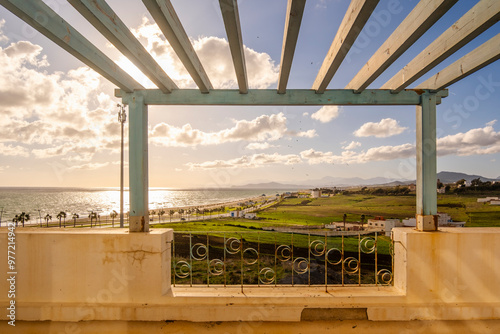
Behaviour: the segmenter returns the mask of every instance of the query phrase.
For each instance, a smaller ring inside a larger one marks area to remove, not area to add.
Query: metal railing
[[[326,290],[331,286],[358,286],[393,285],[393,238],[374,232],[337,232],[323,231],[285,233],[264,231],[236,232],[225,231],[215,232],[175,231],[172,247],[172,285],[207,286],[252,286],[324,286]]]

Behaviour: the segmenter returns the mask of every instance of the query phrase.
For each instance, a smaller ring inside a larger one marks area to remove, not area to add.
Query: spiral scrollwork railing
[[[319,285],[325,287],[355,285],[392,285],[394,280],[393,269],[394,243],[390,238],[373,233],[336,233],[322,232],[310,233],[244,232],[214,232],[210,233],[176,232],[172,251],[172,276],[174,284],[241,286],[274,286],[278,285],[307,286]]]

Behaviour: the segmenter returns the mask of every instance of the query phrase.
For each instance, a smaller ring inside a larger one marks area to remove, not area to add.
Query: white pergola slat
[[[211,83],[180,21],[170,0],[142,0],[155,21],[185,67],[202,93],[207,93],[213,88]]]
[[[248,81],[244,53],[244,47],[242,37],[239,15],[237,1],[235,0],[219,0],[225,28],[234,65],[239,90],[241,94],[246,94],[248,90]]]
[[[34,28],[75,57],[93,69],[107,79],[125,91],[131,92],[137,89],[143,89],[145,88],[136,81],[89,41],[84,37],[66,21],[44,3],[40,0],[23,1],[7,0],[0,0],[0,4]]]
[[[139,41],[133,35],[123,22],[109,6],[104,0],[68,0],[73,6],[78,11],[104,36],[137,67],[160,89],[165,93],[169,93],[173,90],[178,88],[175,84]]]
[[[462,57],[421,84],[416,88],[422,88],[440,90],[451,85],[456,82],[475,72],[497,60],[500,59],[500,34],[498,34],[466,55]]]
[[[294,54],[299,33],[306,0],[288,0],[286,18],[283,41],[280,65],[280,69],[278,85],[278,93],[285,94],[291,68]]]
[[[352,0],[342,21],[328,52],[313,84],[312,88],[319,93],[323,93],[332,79],[350,49],[354,43],[357,37],[368,20],[379,1],[380,0]]]
[[[459,0],[421,0],[408,15],[391,35],[380,47],[344,89],[352,89],[359,93],[367,87],[395,61],[440,18]]]
[[[383,89],[391,89],[398,92],[405,88],[470,41],[494,24],[500,19],[500,1],[496,0],[482,0],[471,9],[435,40],[409,63],[381,87]]]

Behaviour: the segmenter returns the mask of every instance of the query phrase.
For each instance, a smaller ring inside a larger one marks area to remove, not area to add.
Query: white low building
[[[319,189],[315,189],[311,191],[311,197],[314,198],[320,198],[322,194],[322,191]]]
[[[368,230],[372,230],[384,232],[386,236],[390,236],[391,232],[394,227],[401,227],[403,226],[402,222],[398,219],[384,219],[379,218],[377,219],[369,219],[367,223],[367,228]]]
[[[250,213],[245,213],[243,217],[247,219],[255,219],[257,218],[256,213],[252,213],[254,212]]]

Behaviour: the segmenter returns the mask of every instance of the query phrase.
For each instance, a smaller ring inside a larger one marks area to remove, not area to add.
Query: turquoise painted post
[[[427,92],[421,95],[421,104],[416,107],[416,125],[417,139],[416,148],[417,172],[416,183],[417,187],[416,192],[416,207],[417,229],[421,231],[433,231],[437,230],[437,167],[436,142],[436,95]]]
[[[129,187],[130,205],[129,228],[129,232],[149,232],[148,187],[148,109],[142,96],[133,96],[129,104]]]

